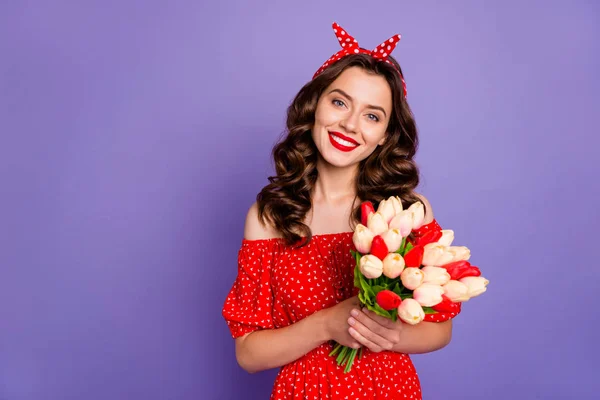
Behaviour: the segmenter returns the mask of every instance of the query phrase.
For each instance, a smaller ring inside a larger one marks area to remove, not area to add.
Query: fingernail
[[[350,318],[349,317],[348,322],[350,325],[354,325],[356,321],[355,322],[354,318]]]
[[[351,310],[351,315],[355,317],[357,317],[359,313],[356,309],[352,309],[354,310]]]

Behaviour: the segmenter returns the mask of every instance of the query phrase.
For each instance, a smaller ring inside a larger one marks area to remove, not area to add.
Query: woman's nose
[[[358,113],[352,112],[347,114],[345,118],[341,121],[341,126],[348,132],[356,132],[358,121]]]

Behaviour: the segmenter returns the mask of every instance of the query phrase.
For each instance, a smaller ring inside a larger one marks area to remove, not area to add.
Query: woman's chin
[[[321,157],[321,160],[326,166],[331,167],[343,169],[348,168],[353,168],[357,167],[357,162],[353,159],[346,157],[338,157],[331,155],[326,155]]]

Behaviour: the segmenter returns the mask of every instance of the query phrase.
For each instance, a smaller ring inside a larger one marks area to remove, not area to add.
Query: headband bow
[[[397,68],[392,62],[388,60],[388,57],[395,48],[397,44],[401,39],[401,35],[395,35],[380,44],[373,50],[367,50],[360,47],[356,39],[352,36],[338,24],[335,21],[332,25],[333,29],[342,49],[329,58],[317,71],[314,75],[313,79],[316,77],[328,67],[345,56],[362,53],[363,54],[367,54],[381,61],[384,61]],[[407,91],[405,82],[402,74],[398,71],[402,81],[404,96],[407,97]]]

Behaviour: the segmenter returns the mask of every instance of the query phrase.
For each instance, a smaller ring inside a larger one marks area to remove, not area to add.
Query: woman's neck
[[[350,198],[356,197],[356,176],[358,169],[358,165],[353,166],[346,168],[338,168],[321,161],[317,165],[318,175],[312,196],[314,202],[323,202],[329,204],[333,204],[346,201]]]

